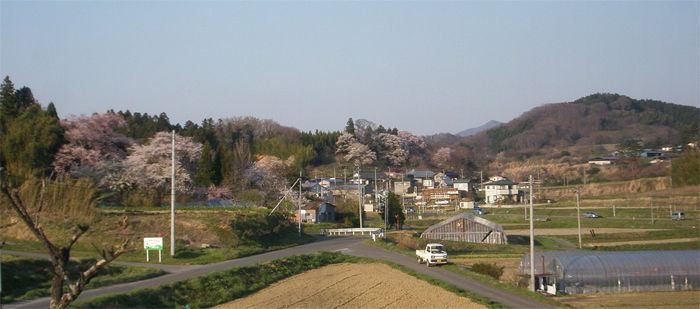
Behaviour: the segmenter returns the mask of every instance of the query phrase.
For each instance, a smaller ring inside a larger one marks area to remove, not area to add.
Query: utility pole
[[[534,223],[533,219],[534,215],[533,210],[533,200],[532,191],[533,181],[533,177],[531,174],[529,178],[530,188],[530,229],[530,276],[531,274],[530,283],[530,287],[531,292],[535,292],[535,284],[534,263]]]
[[[298,229],[299,237],[301,237],[302,230],[302,226],[301,221],[302,221],[301,217],[302,199],[302,172],[300,169],[299,178],[299,201],[298,199],[299,207],[298,225]]]
[[[581,226],[580,206],[580,187],[579,187],[576,189],[575,190],[577,198],[577,211],[578,229],[578,233],[579,246],[580,250],[582,247],[582,243]]]
[[[175,179],[175,129],[172,132],[172,162],[171,185],[171,256],[175,256]]]
[[[363,190],[360,186],[360,169],[358,168],[357,174],[358,194],[359,214],[360,224],[360,228],[363,228],[363,219],[362,212],[363,214],[362,207],[362,202],[364,194]]]
[[[374,172],[375,196],[375,204],[377,207],[379,206],[378,191],[377,171],[376,165],[374,168]]]
[[[1,249],[0,251],[0,309],[2,308],[2,297],[3,292],[2,288],[1,271],[2,267],[1,266],[2,259],[1,258]],[[2,173],[4,169],[4,167],[0,167],[0,186],[2,185],[1,176]],[[1,242],[1,238],[0,236],[0,240]]]
[[[480,171],[480,184],[479,189],[482,190],[483,178],[483,171]]]
[[[384,206],[385,224],[384,234],[385,242],[387,242],[388,230],[388,222],[389,202],[389,191],[390,183],[391,182],[387,183],[387,188],[385,202]]]
[[[654,216],[653,201],[653,197],[651,192],[650,195],[650,201],[651,217],[651,224],[654,225]]]

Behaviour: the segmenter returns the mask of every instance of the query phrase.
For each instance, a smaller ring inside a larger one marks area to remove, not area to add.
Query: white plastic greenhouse
[[[553,252],[535,253],[535,263],[536,290],[544,291],[550,294],[558,292],[569,295],[578,294],[635,292],[660,291],[675,291],[696,290],[700,289],[700,251],[645,251],[623,252],[594,252],[576,251],[574,252]],[[530,277],[530,257],[527,253],[522,259],[517,273],[525,279]]]

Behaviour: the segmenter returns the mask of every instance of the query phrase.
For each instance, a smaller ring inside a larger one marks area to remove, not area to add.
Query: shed
[[[549,291],[558,291],[568,295],[582,294],[635,292],[700,290],[700,251],[643,251],[621,252],[578,252],[551,252],[535,254],[535,275],[538,279],[536,285],[537,290],[545,289]],[[529,276],[529,254],[525,254],[520,263],[518,274],[524,276]]]
[[[507,244],[507,238],[502,226],[498,224],[482,218],[467,213],[463,213],[429,227],[421,234],[421,238],[437,239],[468,242],[478,243],[501,244]]]
[[[329,203],[323,202],[312,202],[305,204],[302,208],[302,219],[306,222],[318,223],[323,222],[331,222],[335,221],[335,206]]]

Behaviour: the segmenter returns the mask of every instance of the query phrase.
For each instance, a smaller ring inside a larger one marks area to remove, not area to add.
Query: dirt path
[[[394,308],[486,308],[467,299],[418,279],[383,264],[342,264],[332,265],[317,269],[283,280],[252,295],[215,307],[219,309],[238,308]]]

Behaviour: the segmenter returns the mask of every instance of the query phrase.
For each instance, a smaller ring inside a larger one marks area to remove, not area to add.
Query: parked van
[[[672,220],[683,220],[685,219],[684,212],[672,212],[671,217]]]

